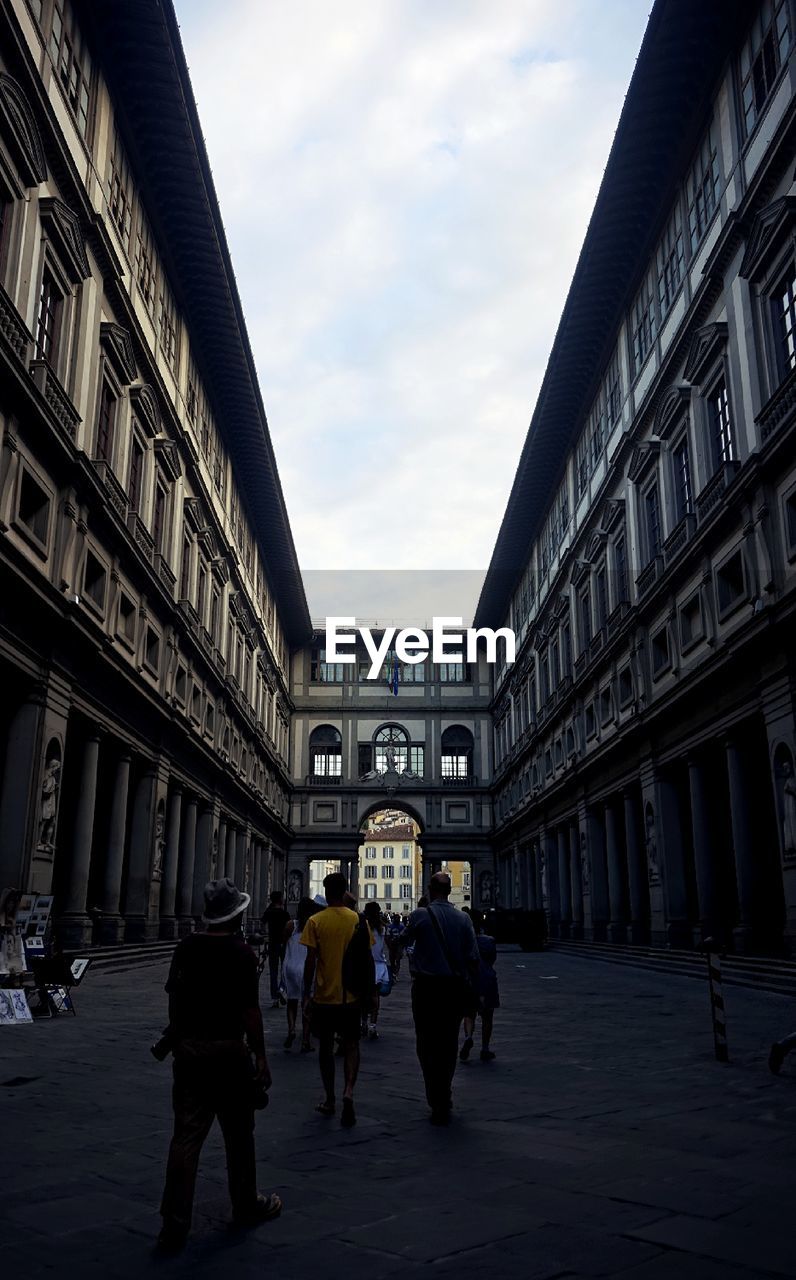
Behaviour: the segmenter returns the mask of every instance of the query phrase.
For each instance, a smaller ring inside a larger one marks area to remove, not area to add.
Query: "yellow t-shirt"
[[[348,907],[327,907],[309,918],[304,929],[300,940],[303,945],[314,950],[317,958],[313,1000],[320,1004],[342,1004],[344,1000],[342,977],[343,956],[358,924],[358,915]]]

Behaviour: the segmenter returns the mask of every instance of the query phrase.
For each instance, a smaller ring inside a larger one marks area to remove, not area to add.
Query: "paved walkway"
[[[496,1016],[495,1063],[471,1062],[456,1074],[456,1122],[447,1130],[429,1126],[414,1054],[406,984],[385,1001],[381,1040],[364,1045],[356,1128],[349,1132],[312,1112],[320,1095],[316,1056],[287,1055],[281,1050],[284,1014],[265,1011],[274,1081],[271,1107],[257,1118],[261,1189],[279,1189],[286,1204],[282,1219],[243,1236],[230,1233],[221,1143],[215,1130],[203,1153],[194,1235],[179,1259],[157,1260],[151,1252],[170,1126],[168,1066],[155,1063],[147,1049],[164,1023],[163,966],[88,978],[78,994],[80,1017],[0,1029],[0,1118],[4,1155],[0,1215],[3,1275],[92,1279],[162,1274],[243,1280],[254,1277],[372,1280],[392,1276],[551,1280],[555,1277],[620,1277],[624,1280],[736,1280],[796,1274],[796,1237],[792,1231],[796,1122],[796,1055],[778,1080],[765,1067],[771,1034],[796,1027],[796,1005],[780,997],[731,988],[727,993],[731,1065],[713,1062],[706,989],[694,981],[567,956],[526,954],[506,948],[498,958],[504,1007]]]

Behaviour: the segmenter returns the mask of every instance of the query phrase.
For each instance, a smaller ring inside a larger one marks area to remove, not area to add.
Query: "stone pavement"
[[[429,1126],[413,1049],[407,987],[403,981],[383,1005],[382,1039],[364,1046],[356,1128],[349,1132],[312,1111],[320,1095],[316,1057],[283,1053],[284,1013],[265,1012],[274,1080],[271,1106],[256,1121],[262,1190],[279,1189],[286,1205],[281,1220],[244,1235],[230,1232],[221,1142],[215,1129],[203,1152],[194,1235],[178,1259],[156,1259],[152,1250],[170,1123],[168,1067],[154,1062],[147,1048],[164,1024],[163,965],[88,977],[78,993],[79,1017],[0,1029],[0,1115],[4,1154],[0,1218],[3,1276],[91,1279],[147,1276],[325,1278],[438,1277],[551,1280],[555,1277],[620,1277],[624,1280],[735,1280],[796,1275],[796,1235],[792,1227],[796,1121],[796,1054],[777,1080],[765,1068],[771,1035],[796,1028],[796,1005],[785,998],[737,989],[726,990],[731,1064],[714,1063],[706,989],[696,982],[559,954],[528,954],[502,947],[499,962],[503,1007],[496,1016],[495,1063],[473,1061],[457,1071],[455,1123],[447,1130]]]

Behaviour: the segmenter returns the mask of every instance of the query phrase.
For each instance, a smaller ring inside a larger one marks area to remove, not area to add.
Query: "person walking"
[[[272,1008],[278,1008],[280,1004],[279,981],[279,972],[282,955],[282,939],[285,928],[290,919],[289,914],[285,907],[282,892],[274,890],[270,895],[269,904],[262,916],[262,923],[267,932],[267,944]]]
[[[490,1047],[495,1010],[500,1004],[497,976],[494,967],[497,955],[495,938],[484,933],[484,914],[478,910],[473,910],[469,913],[475,931],[480,960],[476,991],[477,1001],[466,1013],[463,1022],[465,1038],[458,1056],[463,1063],[467,1061],[474,1045],[473,1037],[476,1016],[480,1015],[482,1035],[481,1062],[493,1061],[496,1056]]]
[[[401,939],[402,946],[413,945],[413,967],[412,1006],[416,1035],[416,1049],[424,1079],[431,1124],[448,1125],[452,1106],[452,1082],[456,1066],[459,1029],[464,1014],[473,1001],[472,990],[477,978],[480,960],[475,934],[471,920],[450,904],[451,880],[447,873],[437,872],[430,879],[428,905],[413,912]]]
[[[336,1110],[334,1044],[335,1033],[341,1037],[344,1062],[344,1087],[340,1124],[350,1128],[356,1123],[354,1092],[360,1061],[361,1013],[372,993],[372,938],[366,922],[343,903],[348,884],[343,873],[335,872],[326,876],[323,882],[328,906],[308,919],[301,936],[306,952],[303,985],[305,1005],[309,1009],[312,1035],[319,1040],[319,1064],[325,1095],[317,1109],[322,1115],[333,1116]],[[358,929],[365,932],[360,937],[347,960],[346,956]],[[361,959],[356,976],[351,973],[355,952]],[[347,971],[348,987],[343,969]]]
[[[382,993],[388,993],[391,985],[390,970],[385,952],[386,938],[384,921],[378,902],[369,899],[363,914],[369,925],[373,939],[371,950],[374,963],[374,987],[369,1009],[362,1007],[362,1034],[367,1036],[370,1041],[378,1039],[377,1025]]]
[[[287,1024],[287,1035],[283,1045],[286,1050],[290,1050],[295,1040],[298,1008],[302,1000],[306,951],[301,942],[301,936],[308,919],[321,909],[311,898],[305,897],[300,900],[295,921],[288,921],[283,934],[284,958],[282,964],[282,982],[286,1000]],[[302,1036],[301,1053],[312,1052],[308,1011],[302,1007]]]
[[[283,1202],[277,1194],[264,1196],[257,1193],[254,1136],[255,1090],[269,1090],[271,1082],[259,1004],[257,958],[241,937],[242,918],[251,896],[241,892],[229,878],[209,882],[205,888],[203,920],[208,928],[182,939],[174,953],[166,986],[169,997],[169,1024],[167,1039],[174,1055],[173,1080],[174,1131],[170,1146],[161,1209],[163,1224],[158,1243],[164,1251],[176,1251],[183,1246],[189,1233],[200,1150],[216,1117],[225,1142],[229,1189],[235,1225],[250,1226],[279,1217]]]

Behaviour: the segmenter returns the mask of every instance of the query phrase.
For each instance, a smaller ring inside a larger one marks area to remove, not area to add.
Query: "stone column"
[[[586,811],[587,854],[590,874],[591,920],[591,935],[593,940],[606,941],[608,934],[609,902],[605,844],[605,829],[602,811],[592,805]]]
[[[153,766],[148,766],[139,780],[134,797],[131,825],[129,863],[124,909],[126,923],[125,940],[137,942],[154,939],[157,935],[157,922],[148,920],[148,914],[154,841],[154,825],[156,772]]]
[[[625,905],[625,892],[621,850],[619,838],[617,814],[614,801],[610,800],[605,807],[605,827],[610,920],[609,929],[610,940],[615,943],[624,943],[626,939]]]
[[[129,752],[123,752],[118,760],[115,776],[105,868],[102,905],[101,938],[103,943],[119,943],[124,933],[125,922],[120,909],[121,890],[127,829],[127,806],[131,758]]]
[[[569,857],[572,903],[572,920],[571,935],[573,939],[583,940],[584,932],[584,911],[579,831],[577,819],[573,817],[569,821],[568,825],[569,843]]]
[[[30,698],[18,708],[9,725],[0,791],[0,887],[17,886],[28,889],[27,849],[31,818],[37,826],[41,801],[38,787],[32,788],[31,783],[37,776],[37,761],[39,726],[42,714],[41,703]]]
[[[202,808],[199,814],[196,830],[196,848],[193,879],[193,890],[191,904],[191,914],[196,922],[200,922],[204,908],[204,890],[208,880],[210,866],[214,817],[212,805],[208,802]]]
[[[687,761],[689,780],[692,836],[699,911],[699,925],[702,939],[716,935],[716,896],[715,869],[709,801],[706,788],[703,764],[692,755]]]
[[[193,883],[195,859],[197,819],[197,800],[191,796],[185,803],[181,829],[180,854],[178,879],[177,910],[179,921],[179,934],[184,937],[193,928],[193,918],[191,912],[193,893]]]
[[[658,814],[662,846],[660,853],[663,900],[665,911],[667,941],[672,948],[692,947],[693,939],[688,918],[688,908],[686,888],[685,859],[682,836],[679,799],[675,785],[669,777],[662,775],[657,782]]]
[[[626,788],[623,793],[630,902],[631,930],[631,942],[643,945],[649,943],[649,903],[648,874],[639,832],[640,817],[635,795],[632,789]]]
[[[80,786],[73,830],[69,884],[65,897],[64,912],[58,927],[59,941],[63,949],[83,946],[92,939],[92,922],[86,911],[88,886],[94,829],[98,762],[100,735],[98,731],[92,731],[84,744]]]
[[[559,937],[561,913],[558,874],[558,850],[556,837],[554,831],[544,831],[542,839],[542,846],[544,854],[544,869],[543,884],[546,889],[546,908],[548,912],[550,937]]]
[[[262,848],[259,842],[255,842],[253,846],[252,859],[252,876],[251,901],[249,912],[253,921],[258,921],[262,912],[261,899]]]
[[[560,826],[557,831],[558,871],[560,914],[560,938],[566,938],[570,936],[572,920],[571,880],[568,832],[567,826]]]
[[[245,877],[246,857],[248,837],[247,831],[243,828],[239,828],[237,832],[236,849],[236,883],[242,890]]]
[[[182,813],[182,788],[176,784],[171,791],[169,799],[166,842],[160,900],[160,937],[165,940],[176,939],[177,933],[176,902]]]
[[[758,877],[754,854],[749,799],[741,750],[733,738],[728,738],[725,743],[728,775],[731,824],[739,909],[739,923],[734,932],[737,949],[742,952],[753,950],[757,940],[755,936]]]
[[[225,862],[225,875],[234,882],[236,882],[237,866],[237,828],[230,823],[227,827]]]
[[[221,819],[219,823],[218,832],[217,858],[216,875],[217,879],[223,879],[227,874],[226,866],[227,862],[226,844],[227,838],[227,823],[225,819]]]

